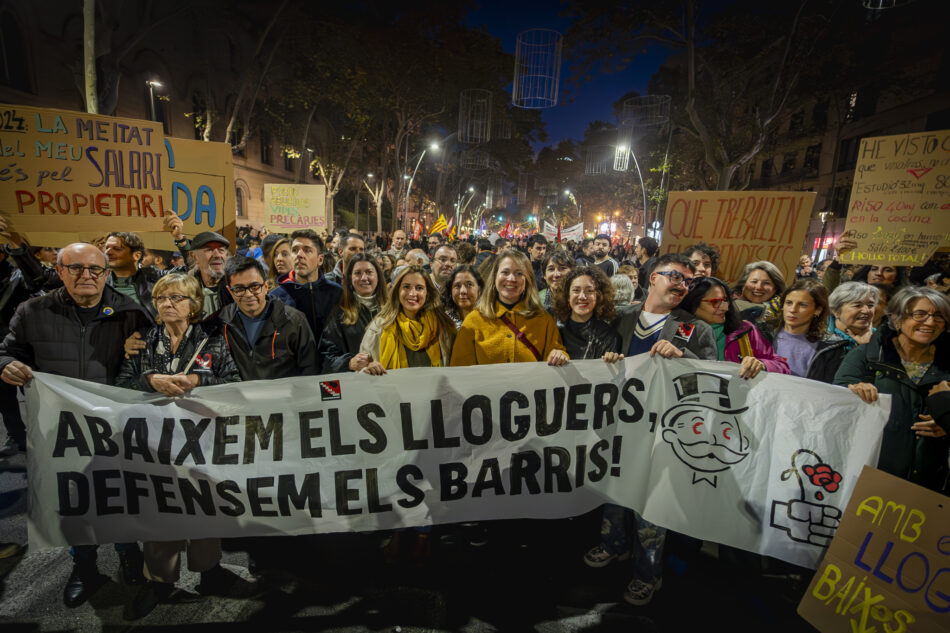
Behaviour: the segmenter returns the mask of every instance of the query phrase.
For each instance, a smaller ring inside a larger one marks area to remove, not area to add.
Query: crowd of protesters
[[[768,371],[845,386],[868,403],[884,392],[893,398],[878,466],[886,471],[947,495],[950,365],[946,327],[950,312],[950,275],[935,264],[912,270],[887,266],[846,267],[835,253],[816,265],[804,254],[790,284],[772,261],[747,262],[738,280],[719,280],[720,253],[702,242],[681,253],[662,253],[656,240],[646,237],[629,246],[602,235],[576,243],[551,243],[541,235],[449,240],[438,234],[411,241],[403,231],[372,237],[345,230],[323,235],[305,228],[283,236],[241,228],[235,245],[214,231],[185,237],[180,219],[169,215],[165,224],[177,251],[150,251],[135,233],[114,232],[97,243],[74,243],[58,250],[29,246],[1,216],[0,231],[11,244],[0,251],[0,410],[7,433],[4,457],[27,449],[16,393],[38,371],[179,397],[197,386],[351,371],[377,375],[405,368],[539,362],[560,366],[582,358],[614,363],[636,354],[737,363],[739,375],[747,380]],[[132,617],[142,617],[170,595],[180,572],[180,551],[187,549],[189,569],[201,573],[201,593],[238,595],[249,590],[219,564],[222,546],[217,538],[183,542],[115,543],[125,583],[142,585],[132,605]],[[628,560],[632,578],[623,595],[633,605],[646,605],[662,584],[665,530],[624,507],[605,505],[602,529],[583,559],[592,568]],[[80,606],[97,588],[96,546],[73,547],[74,566],[62,595],[68,607]],[[416,529],[414,556],[426,557],[430,530]],[[485,542],[485,529],[473,531],[472,545]],[[251,562],[260,557],[259,546],[250,545]],[[193,362],[202,349],[211,362]],[[387,547],[398,546],[398,531]]]

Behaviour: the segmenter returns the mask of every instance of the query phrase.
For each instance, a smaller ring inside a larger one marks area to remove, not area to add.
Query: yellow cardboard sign
[[[234,216],[233,168],[229,145],[164,137],[160,123],[52,109],[8,105],[0,107],[0,148],[6,162],[0,165],[0,212],[9,217],[12,227],[34,245],[61,246],[74,241],[91,240],[113,231],[132,231],[141,234],[149,247],[173,249],[171,238],[162,231],[163,214],[173,210],[185,219],[185,233],[190,235],[207,229],[222,232]]]
[[[950,503],[946,497],[865,465],[834,538],[798,608],[798,613],[822,633],[845,633],[877,631],[927,633],[947,632],[950,621]]]
[[[861,139],[845,230],[858,243],[856,248],[839,256],[842,262],[850,264],[870,264],[898,266],[918,266],[924,264],[938,248],[950,242],[950,129]]]
[[[737,280],[746,264],[754,261],[765,260],[772,262],[782,270],[786,280],[792,280],[802,248],[816,196],[815,192],[761,191],[673,191],[669,194],[661,244],[661,253],[683,253],[686,248],[699,242],[705,242],[717,248],[721,256],[716,276],[728,282]]]
[[[326,209],[326,185],[280,184],[264,184],[265,219],[263,227],[272,233],[290,233],[298,229],[312,229],[319,233],[329,227]]]

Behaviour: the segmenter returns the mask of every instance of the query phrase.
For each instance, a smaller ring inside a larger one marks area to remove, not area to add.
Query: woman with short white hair
[[[864,282],[846,282],[836,287],[829,297],[829,307],[833,318],[829,322],[829,333],[839,336],[848,342],[847,346],[848,352],[855,346],[865,344],[869,341],[874,330],[872,325],[875,308],[879,300],[880,290]]]

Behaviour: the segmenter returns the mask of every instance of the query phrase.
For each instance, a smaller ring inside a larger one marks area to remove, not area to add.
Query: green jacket
[[[879,392],[892,395],[891,413],[884,431],[878,468],[887,472],[935,490],[940,490],[946,481],[949,438],[918,438],[911,427],[921,413],[927,413],[926,400],[929,391],[937,382],[950,379],[950,336],[945,332],[938,337],[933,364],[917,385],[910,380],[905,371],[893,340],[897,333],[885,323],[872,337],[868,344],[857,346],[847,354],[835,376],[834,384],[843,386],[864,382],[874,384]]]

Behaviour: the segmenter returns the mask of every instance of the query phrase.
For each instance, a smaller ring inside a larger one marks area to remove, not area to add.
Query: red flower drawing
[[[827,492],[832,493],[836,492],[842,479],[840,473],[834,471],[832,467],[824,463],[820,463],[814,466],[810,465],[806,465],[802,467],[803,472],[809,477],[813,485],[824,488]]]

